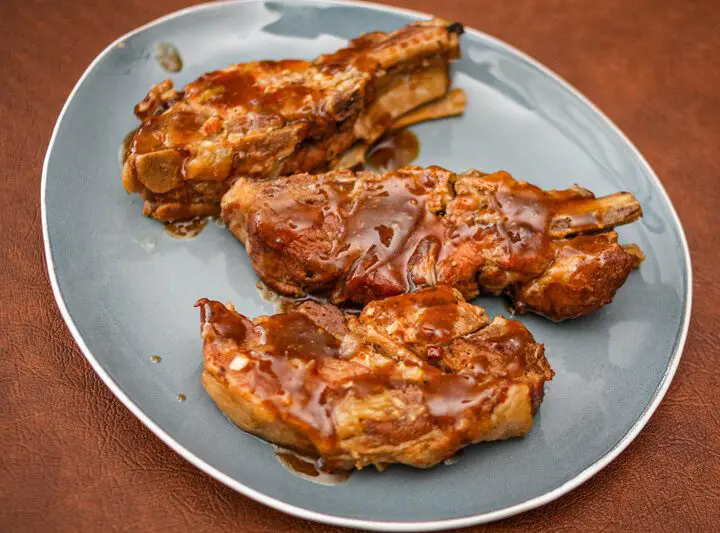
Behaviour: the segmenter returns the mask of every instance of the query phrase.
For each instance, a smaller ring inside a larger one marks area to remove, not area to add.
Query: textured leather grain
[[[188,3],[183,0],[74,1],[4,0],[0,2],[0,203],[0,300],[0,531],[341,531],[283,515],[231,491],[185,462],[143,427],[97,378],[70,337],[53,300],[43,260],[39,200],[42,159],[56,118],[69,91],[93,57],[117,36]],[[696,293],[691,328],[683,360],[666,398],[642,434],[616,461],[580,488],[541,509],[472,531],[531,529],[535,531],[720,531],[720,378],[718,340],[720,336],[720,231],[720,3],[714,0],[510,0],[503,2],[484,0],[392,0],[393,4],[422,10],[484,30],[524,50],[555,70],[602,108],[633,140],[661,177],[685,225],[693,257]]]

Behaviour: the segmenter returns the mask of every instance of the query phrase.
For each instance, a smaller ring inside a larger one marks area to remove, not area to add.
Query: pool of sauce
[[[183,62],[178,50],[173,44],[164,42],[156,44],[154,56],[155,58],[164,70],[170,73],[176,73],[181,71],[183,67]]]
[[[279,462],[290,472],[304,479],[318,484],[330,486],[347,482],[353,471],[326,471],[319,465],[319,461],[313,459],[284,448],[273,446],[275,450],[275,455]]]
[[[180,239],[186,239],[195,237],[208,225],[208,217],[197,217],[187,221],[183,221],[169,222],[164,224],[165,232],[172,237]]]
[[[395,170],[408,165],[414,161],[419,156],[419,142],[416,136],[411,130],[404,129],[391,132],[379,140],[379,142],[372,146],[366,155],[365,162],[365,167],[378,172],[385,172]]]
[[[445,373],[430,364],[422,364],[423,379],[410,380],[394,365],[372,368],[355,361],[342,351],[342,342],[301,313],[293,312],[260,318],[253,323],[217,302],[202,299],[197,305],[201,307],[205,332],[209,327],[221,339],[233,339],[239,350],[229,349],[222,342],[217,346],[225,346],[222,364],[226,369],[239,353],[250,361],[231,376],[235,387],[247,388],[267,407],[273,409],[284,423],[308,435],[331,469],[333,455],[338,453],[333,413],[339,402],[349,395],[360,399],[389,390],[415,390],[422,398],[432,423],[443,429],[459,447],[470,438],[473,424],[466,423],[479,415],[489,415],[495,407],[505,399],[511,379],[525,375],[525,348],[534,340],[520,323],[510,323],[500,334],[480,340],[477,361],[458,373]],[[431,338],[444,337],[448,325],[446,320],[433,313],[428,313],[423,326]],[[284,457],[285,463],[307,475],[312,475],[312,467]],[[495,368],[488,374],[492,362],[485,359],[490,349],[502,362],[502,368]],[[438,335],[431,332],[433,317],[437,318]],[[419,303],[409,300],[405,305],[416,307]],[[205,342],[214,342],[206,333]],[[408,315],[412,310],[398,309]],[[429,289],[430,296],[439,289]]]

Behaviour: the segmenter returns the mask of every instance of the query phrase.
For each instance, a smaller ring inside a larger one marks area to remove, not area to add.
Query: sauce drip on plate
[[[398,169],[408,165],[416,159],[419,153],[419,142],[416,136],[412,131],[405,129],[401,129],[396,131],[392,131],[381,139],[378,143],[371,147],[366,156],[365,161],[365,166],[378,172],[385,172]]]
[[[195,237],[207,226],[208,218],[206,217],[202,218],[198,217],[187,221],[181,221],[165,223],[165,232],[174,238],[183,239]]]
[[[304,479],[318,484],[331,486],[347,482],[353,471],[327,471],[318,465],[318,461],[289,450],[275,446],[275,455],[279,462],[290,472]]]

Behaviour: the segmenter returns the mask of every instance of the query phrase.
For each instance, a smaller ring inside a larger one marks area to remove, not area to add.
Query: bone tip
[[[456,22],[449,24],[447,27],[447,31],[451,33],[454,33],[459,36],[463,34],[465,31],[464,27],[461,23]]]
[[[643,216],[642,207],[640,203],[637,199],[633,194],[628,192],[624,192],[623,194],[626,201],[632,213],[632,218],[630,222],[637,220]]]

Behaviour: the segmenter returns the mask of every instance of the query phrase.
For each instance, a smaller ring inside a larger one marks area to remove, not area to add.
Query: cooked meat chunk
[[[438,105],[420,115],[407,114],[427,103],[444,97],[449,89],[448,62],[459,56],[459,37],[461,26],[438,20],[413,23],[389,34],[377,32],[364,35],[350,42],[349,47],[310,62],[301,60],[260,61],[236,65],[206,74],[177,92],[169,80],[156,85],[135,108],[136,115],[142,122],[132,142],[123,167],[123,185],[128,192],[142,194],[145,200],[144,214],[163,221],[183,220],[219,213],[221,198],[237,176],[265,178],[335,167],[346,161],[358,161],[357,157],[342,157],[356,143],[353,153],[361,153],[399,119],[405,124],[446,114],[458,114],[465,105],[461,95],[453,94],[453,104]]]
[[[224,198],[222,214],[227,226],[246,247],[256,272],[269,287],[282,294],[298,297],[308,293],[327,293],[334,303],[353,302],[360,304],[407,292],[413,288],[444,284],[456,287],[468,300],[482,293],[509,294],[519,312],[532,311],[556,320],[582,316],[609,303],[640,259],[639,249],[633,253],[618,244],[614,226],[631,222],[642,216],[640,205],[631,193],[617,193],[600,199],[579,186],[565,191],[545,191],[502,172],[487,175],[474,170],[458,175],[438,167],[407,167],[394,172],[375,174],[367,172],[335,171],[319,175],[299,175],[260,182],[240,178]]]
[[[458,291],[444,286],[373,302],[358,316],[343,313],[336,306],[305,301],[286,313],[250,320],[218,302],[200,299],[204,348],[203,384],[220,409],[245,430],[281,446],[321,459],[325,468],[343,470],[400,463],[426,469],[450,457],[461,448],[472,443],[523,436],[530,430],[533,417],[543,399],[544,383],[554,376],[544,356],[544,349],[519,322],[497,318],[490,323],[483,310],[465,302]]]

